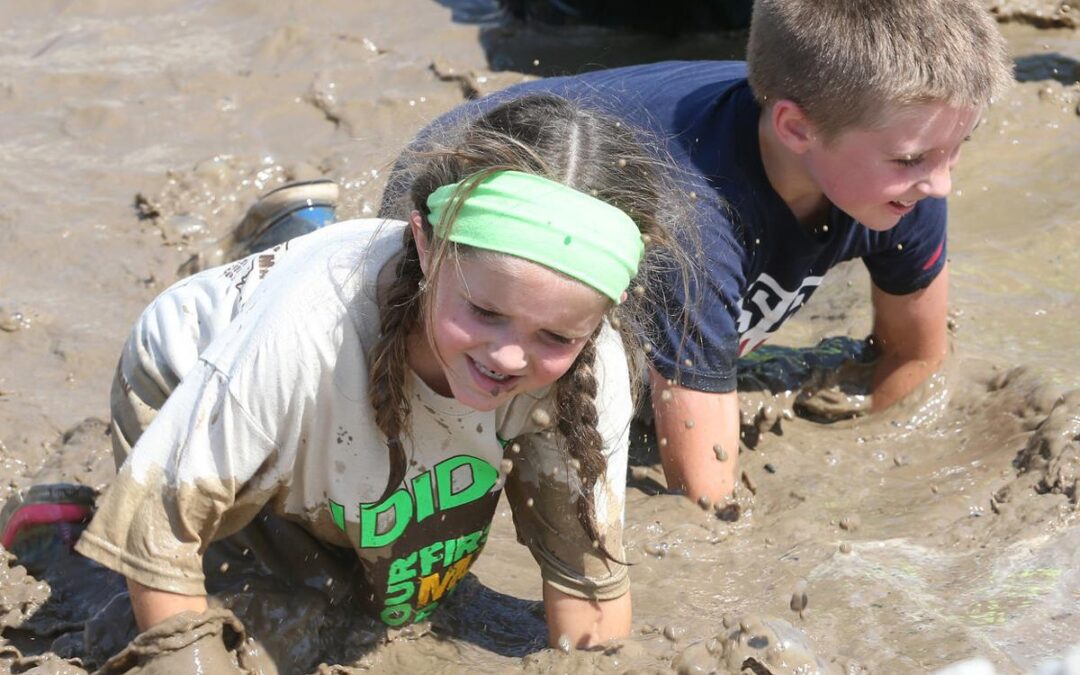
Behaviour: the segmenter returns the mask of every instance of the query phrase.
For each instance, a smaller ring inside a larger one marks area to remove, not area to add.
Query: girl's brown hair
[[[462,196],[483,177],[495,171],[512,170],[540,175],[591,195],[624,210],[638,226],[646,245],[645,255],[625,301],[609,311],[608,322],[621,334],[636,395],[639,391],[644,368],[642,338],[649,333],[652,299],[646,289],[661,288],[657,275],[689,269],[689,261],[670,222],[689,222],[677,215],[681,209],[669,164],[655,148],[646,148],[642,136],[619,121],[561,97],[546,94],[525,97],[502,104],[482,116],[455,129],[443,131],[444,138],[428,142],[398,166],[397,185],[409,184],[408,197],[397,201],[398,218],[413,208],[422,214],[425,234],[434,247],[433,268],[467,248],[432,236],[427,197],[439,187],[467,179]],[[401,437],[408,433],[410,402],[405,390],[407,337],[416,329],[426,330],[423,319],[427,312],[425,298],[435,294],[420,292],[421,268],[411,230],[405,228],[404,251],[391,284],[381,295],[381,335],[370,354],[369,394],[379,427],[388,439],[391,471],[383,500],[403,481],[408,466]],[[555,404],[550,416],[581,482],[582,496],[576,504],[580,523],[594,541],[599,540],[593,501],[594,486],[607,469],[595,402],[598,386],[593,371],[600,328],[590,338],[573,365],[555,384]],[[429,273],[429,283],[433,283],[438,274]]]

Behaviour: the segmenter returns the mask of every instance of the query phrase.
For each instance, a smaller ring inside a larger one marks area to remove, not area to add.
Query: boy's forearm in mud
[[[879,412],[885,410],[912,392],[940,367],[941,360],[907,359],[897,356],[882,356],[875,366],[874,379],[871,394],[871,412]]]
[[[151,588],[141,584],[129,578],[127,582],[133,610],[139,630],[144,631],[165,620],[186,611],[201,613],[205,612],[208,608],[206,596],[191,596],[178,594]]]
[[[925,289],[901,296],[891,295],[875,287],[872,291],[874,310],[874,342],[881,355],[875,365],[871,393],[871,410],[875,412],[884,410],[913,391],[942,365],[948,350],[947,309],[948,297],[948,265]]]
[[[651,371],[652,396],[657,442],[669,489],[680,490],[695,501],[705,498],[715,505],[734,493],[738,462],[740,419],[737,392],[720,393],[700,392],[669,384],[665,378],[655,371]]]

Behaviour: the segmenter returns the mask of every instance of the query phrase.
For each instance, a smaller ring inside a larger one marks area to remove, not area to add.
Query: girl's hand
[[[594,646],[613,638],[626,637],[630,632],[632,612],[631,596],[629,592],[618,598],[607,600],[589,600],[567,595],[545,582],[543,586],[543,596],[549,635],[549,644],[553,647],[567,647],[582,648]]]

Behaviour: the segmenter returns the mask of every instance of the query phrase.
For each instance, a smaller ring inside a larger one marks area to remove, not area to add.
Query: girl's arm
[[[575,470],[562,436],[537,427],[532,416],[538,405],[550,408],[552,401],[539,402],[530,397],[518,397],[506,412],[501,437],[516,439],[505,455],[513,464],[505,476],[504,490],[510,504],[519,541],[527,545],[541,569],[542,589],[550,642],[553,646],[586,647],[629,634],[631,623],[630,584],[622,539],[630,427],[633,406],[629,376],[621,341],[613,331],[606,330],[601,337],[593,370],[597,379],[596,424],[607,466],[592,489],[594,522],[591,528],[581,522],[576,504],[582,496],[582,484],[571,476]]]
[[[565,635],[571,647],[582,648],[594,646],[613,638],[625,637],[630,633],[632,610],[630,591],[617,598],[608,600],[587,600],[567,595],[545,582],[543,586],[543,595],[550,645],[557,648]]]
[[[205,612],[208,608],[206,596],[196,596],[182,595],[150,588],[129,578],[127,583],[134,613],[139,630],[144,631],[161,622],[185,611],[191,611],[197,613]]]

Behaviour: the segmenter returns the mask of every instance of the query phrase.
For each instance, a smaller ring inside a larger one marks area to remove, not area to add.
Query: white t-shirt
[[[601,555],[578,523],[574,501],[581,487],[555,432],[540,430],[530,418],[534,408],[555,409],[547,391],[520,394],[496,411],[480,412],[432,392],[415,374],[409,380],[411,438],[403,439],[409,466],[405,480],[387,500],[376,504],[388,484],[389,452],[369,402],[367,357],[380,332],[375,280],[384,264],[401,250],[404,222],[359,219],[335,224],[266,252],[182,280],[163,293],[143,312],[126,345],[119,372],[130,396],[132,379],[151,380],[169,397],[138,440],[78,545],[78,551],[148,586],[184,594],[204,594],[201,558],[210,542],[238,531],[267,504],[279,515],[299,522],[326,544],[356,549],[370,586],[371,608],[390,626],[425,617],[465,573],[482,548],[504,479],[520,535],[541,565],[543,578],[568,594],[589,598],[619,597],[628,587],[625,568]],[[597,362],[599,425],[608,466],[594,493],[597,522],[608,551],[620,558],[629,422],[632,413],[626,362],[619,337],[607,327],[600,338]],[[522,449],[508,478],[497,470],[511,439]]]

